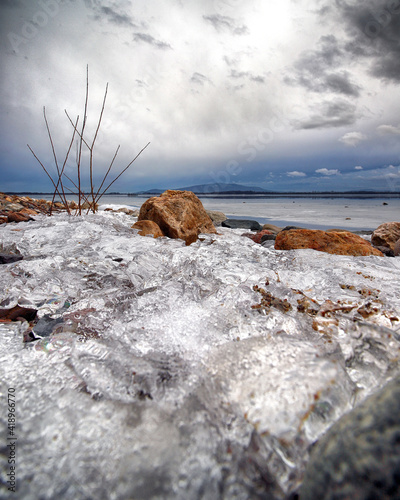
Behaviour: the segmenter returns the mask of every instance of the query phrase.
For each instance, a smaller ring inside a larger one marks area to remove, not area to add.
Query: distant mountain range
[[[267,193],[271,192],[262,188],[251,186],[246,186],[234,183],[230,184],[220,184],[215,183],[211,184],[202,184],[196,185],[177,188],[178,190],[185,191],[191,191],[197,194],[208,194],[233,193],[231,194],[240,193]],[[163,193],[166,189],[149,189],[151,190],[141,191],[133,194],[142,195],[155,194],[159,194]]]

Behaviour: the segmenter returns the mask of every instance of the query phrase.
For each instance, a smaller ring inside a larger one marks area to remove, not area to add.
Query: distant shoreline
[[[262,193],[250,191],[249,192],[237,191],[232,192],[194,193],[200,198],[216,198],[220,199],[245,198],[259,199],[278,198],[289,198],[338,199],[342,198],[361,199],[400,199],[400,192],[392,192],[388,191],[376,192],[354,191],[340,192],[274,192]],[[104,195],[103,197],[112,196],[124,196],[136,198],[158,196],[160,192],[154,193],[149,192],[143,193],[128,193],[112,192]],[[20,196],[24,195],[33,196],[53,196],[53,192],[46,193],[42,192],[7,192],[6,195],[16,195]],[[75,196],[74,194],[66,193],[66,197]],[[91,193],[85,193],[89,195]]]

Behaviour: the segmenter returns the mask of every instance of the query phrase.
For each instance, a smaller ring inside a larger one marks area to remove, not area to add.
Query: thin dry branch
[[[79,114],[77,117],[72,136],[62,167],[61,172],[59,172],[59,176],[57,184],[57,187],[60,183],[63,187],[62,179],[62,176],[64,172],[67,161],[74,141],[75,135],[75,131],[78,124],[79,118]],[[67,201],[65,197],[65,204],[67,212],[69,213],[69,207]],[[56,193],[57,192],[54,192],[52,201],[51,206],[52,208],[53,206]],[[51,211],[50,209],[50,213],[51,215]]]
[[[45,107],[43,107],[43,113],[46,126],[50,142],[57,171],[58,175],[58,179],[57,188],[59,184],[61,187],[61,191],[63,196],[60,195],[60,197],[63,201],[68,211],[68,205],[64,190],[62,181],[59,167],[57,158],[53,141],[50,129],[47,118],[46,113]],[[50,214],[51,212],[53,207],[54,197],[53,195],[53,199],[50,208]]]
[[[86,93],[85,98],[84,115],[81,133],[79,134],[80,138],[79,146],[79,150],[77,162],[78,189],[79,194],[78,203],[78,212],[81,216],[81,162],[82,150],[83,134],[85,129],[87,118],[88,99],[89,93],[89,69],[87,64],[86,71]]]
[[[119,144],[112,160],[110,165],[107,171],[99,188],[97,191],[95,198],[95,202],[97,203],[98,198],[99,200],[98,196],[106,180],[108,175],[111,170],[115,160],[118,154],[120,147],[120,145]]]
[[[55,190],[62,200],[61,194],[59,193],[57,185],[56,185],[51,176],[48,172],[46,168],[34,152],[32,148],[31,148],[29,144],[27,144],[27,146],[30,150],[45,172],[48,176],[52,183],[55,189]]]
[[[105,106],[108,90],[108,84],[107,82],[103,101],[103,102],[99,118],[98,123],[92,143],[90,150],[90,176],[91,192],[93,204],[95,203],[95,199],[93,183],[93,154],[95,142],[100,128]]]
[[[79,192],[75,193],[69,188],[65,188],[67,189],[73,194],[75,194],[83,198],[86,202],[90,204],[89,200],[88,199],[83,192]],[[78,187],[74,181],[68,176],[65,173],[65,176],[73,185],[77,190],[78,188]]]
[[[108,190],[114,182],[116,182],[121,176],[132,164],[141,154],[149,145],[150,143],[151,142],[147,143],[145,147],[142,148],[142,149],[134,158],[121,172],[107,187],[99,197],[96,201],[97,203],[101,198]]]
[[[86,146],[90,151],[90,146],[87,142],[83,137],[81,133],[74,124],[67,111],[68,110],[64,110],[66,115],[68,118],[71,124],[74,128],[75,131],[80,138],[82,142],[86,145]]]

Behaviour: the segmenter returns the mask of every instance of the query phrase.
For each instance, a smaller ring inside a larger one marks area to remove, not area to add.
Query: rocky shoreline
[[[252,231],[243,235],[264,246],[271,246],[273,241],[276,250],[285,250],[307,248],[340,255],[355,255],[400,256],[400,222],[389,222],[382,224],[371,233],[371,244],[354,232],[342,229],[330,229],[326,231],[306,229],[294,226],[279,227],[271,224],[262,225],[255,220],[229,219],[221,212],[204,210],[200,200],[192,192],[167,191],[161,195],[149,199],[140,210],[106,208],[105,211],[120,212],[132,217],[138,217],[138,222],[131,227],[140,230],[139,234],[144,236],[152,234],[156,237],[168,236],[174,238],[182,238],[189,244],[197,239],[197,235],[202,232],[214,232],[211,228],[220,226],[232,229],[243,229]],[[0,224],[26,222],[36,215],[42,214],[49,215],[66,211],[64,204],[47,200],[0,193]],[[167,209],[174,214],[167,221],[164,209],[153,206],[164,202],[171,205]],[[72,200],[67,209],[76,213],[78,205]],[[84,203],[81,208],[85,210],[90,209],[89,203]],[[181,218],[185,211],[185,221]],[[188,210],[191,214],[188,218]]]
[[[178,498],[197,498],[204,489],[212,500],[282,499],[399,498],[400,429],[399,392],[400,315],[397,280],[398,259],[388,259],[366,239],[345,230],[317,231],[291,227],[281,228],[248,221],[227,219],[220,211],[201,214],[205,225],[193,232],[193,222],[199,209],[187,212],[185,203],[193,197],[174,194],[139,212],[122,209],[77,218],[68,216],[60,205],[56,217],[42,217],[50,212],[50,201],[0,195],[3,222],[0,226],[1,299],[0,318],[0,378],[14,383],[25,402],[19,417],[30,439],[40,435],[34,447],[21,431],[21,498],[33,498],[32,487],[48,498],[102,498],[103,491],[121,491],[119,498]],[[399,223],[392,222],[375,229],[370,241],[395,253]],[[94,481],[84,478],[84,493],[73,490],[75,465],[89,469]],[[47,465],[33,451],[40,442],[55,460]],[[44,484],[29,480],[31,466],[39,470]],[[179,199],[179,208],[162,217],[159,213]],[[56,481],[65,475],[69,485]],[[128,444],[119,445],[121,434]],[[182,225],[188,212],[188,228]]]

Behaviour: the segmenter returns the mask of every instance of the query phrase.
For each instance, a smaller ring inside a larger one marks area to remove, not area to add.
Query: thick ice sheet
[[[0,227],[0,242],[5,249],[17,247],[26,259],[0,268],[0,307],[7,308],[17,304],[38,308],[40,320],[35,333],[43,337],[26,345],[21,342],[27,323],[0,324],[0,373],[2,402],[9,386],[16,389],[18,448],[18,499],[47,499],[149,499],[215,499],[282,498],[299,483],[308,456],[307,449],[334,421],[399,371],[400,259],[392,258],[334,256],[310,250],[279,252],[256,244],[241,235],[242,231],[219,228],[219,235],[206,235],[187,248],[182,241],[141,237],[130,227],[135,220],[123,214],[104,213],[76,218],[61,214],[50,218],[38,217],[37,221]],[[260,303],[264,292],[252,289],[256,284],[276,299],[272,307],[251,308]],[[0,415],[2,444],[7,431],[5,411]],[[1,450],[2,471],[6,470],[6,451]],[[8,498],[7,489],[1,489],[1,498]],[[280,300],[292,305],[282,309]]]

